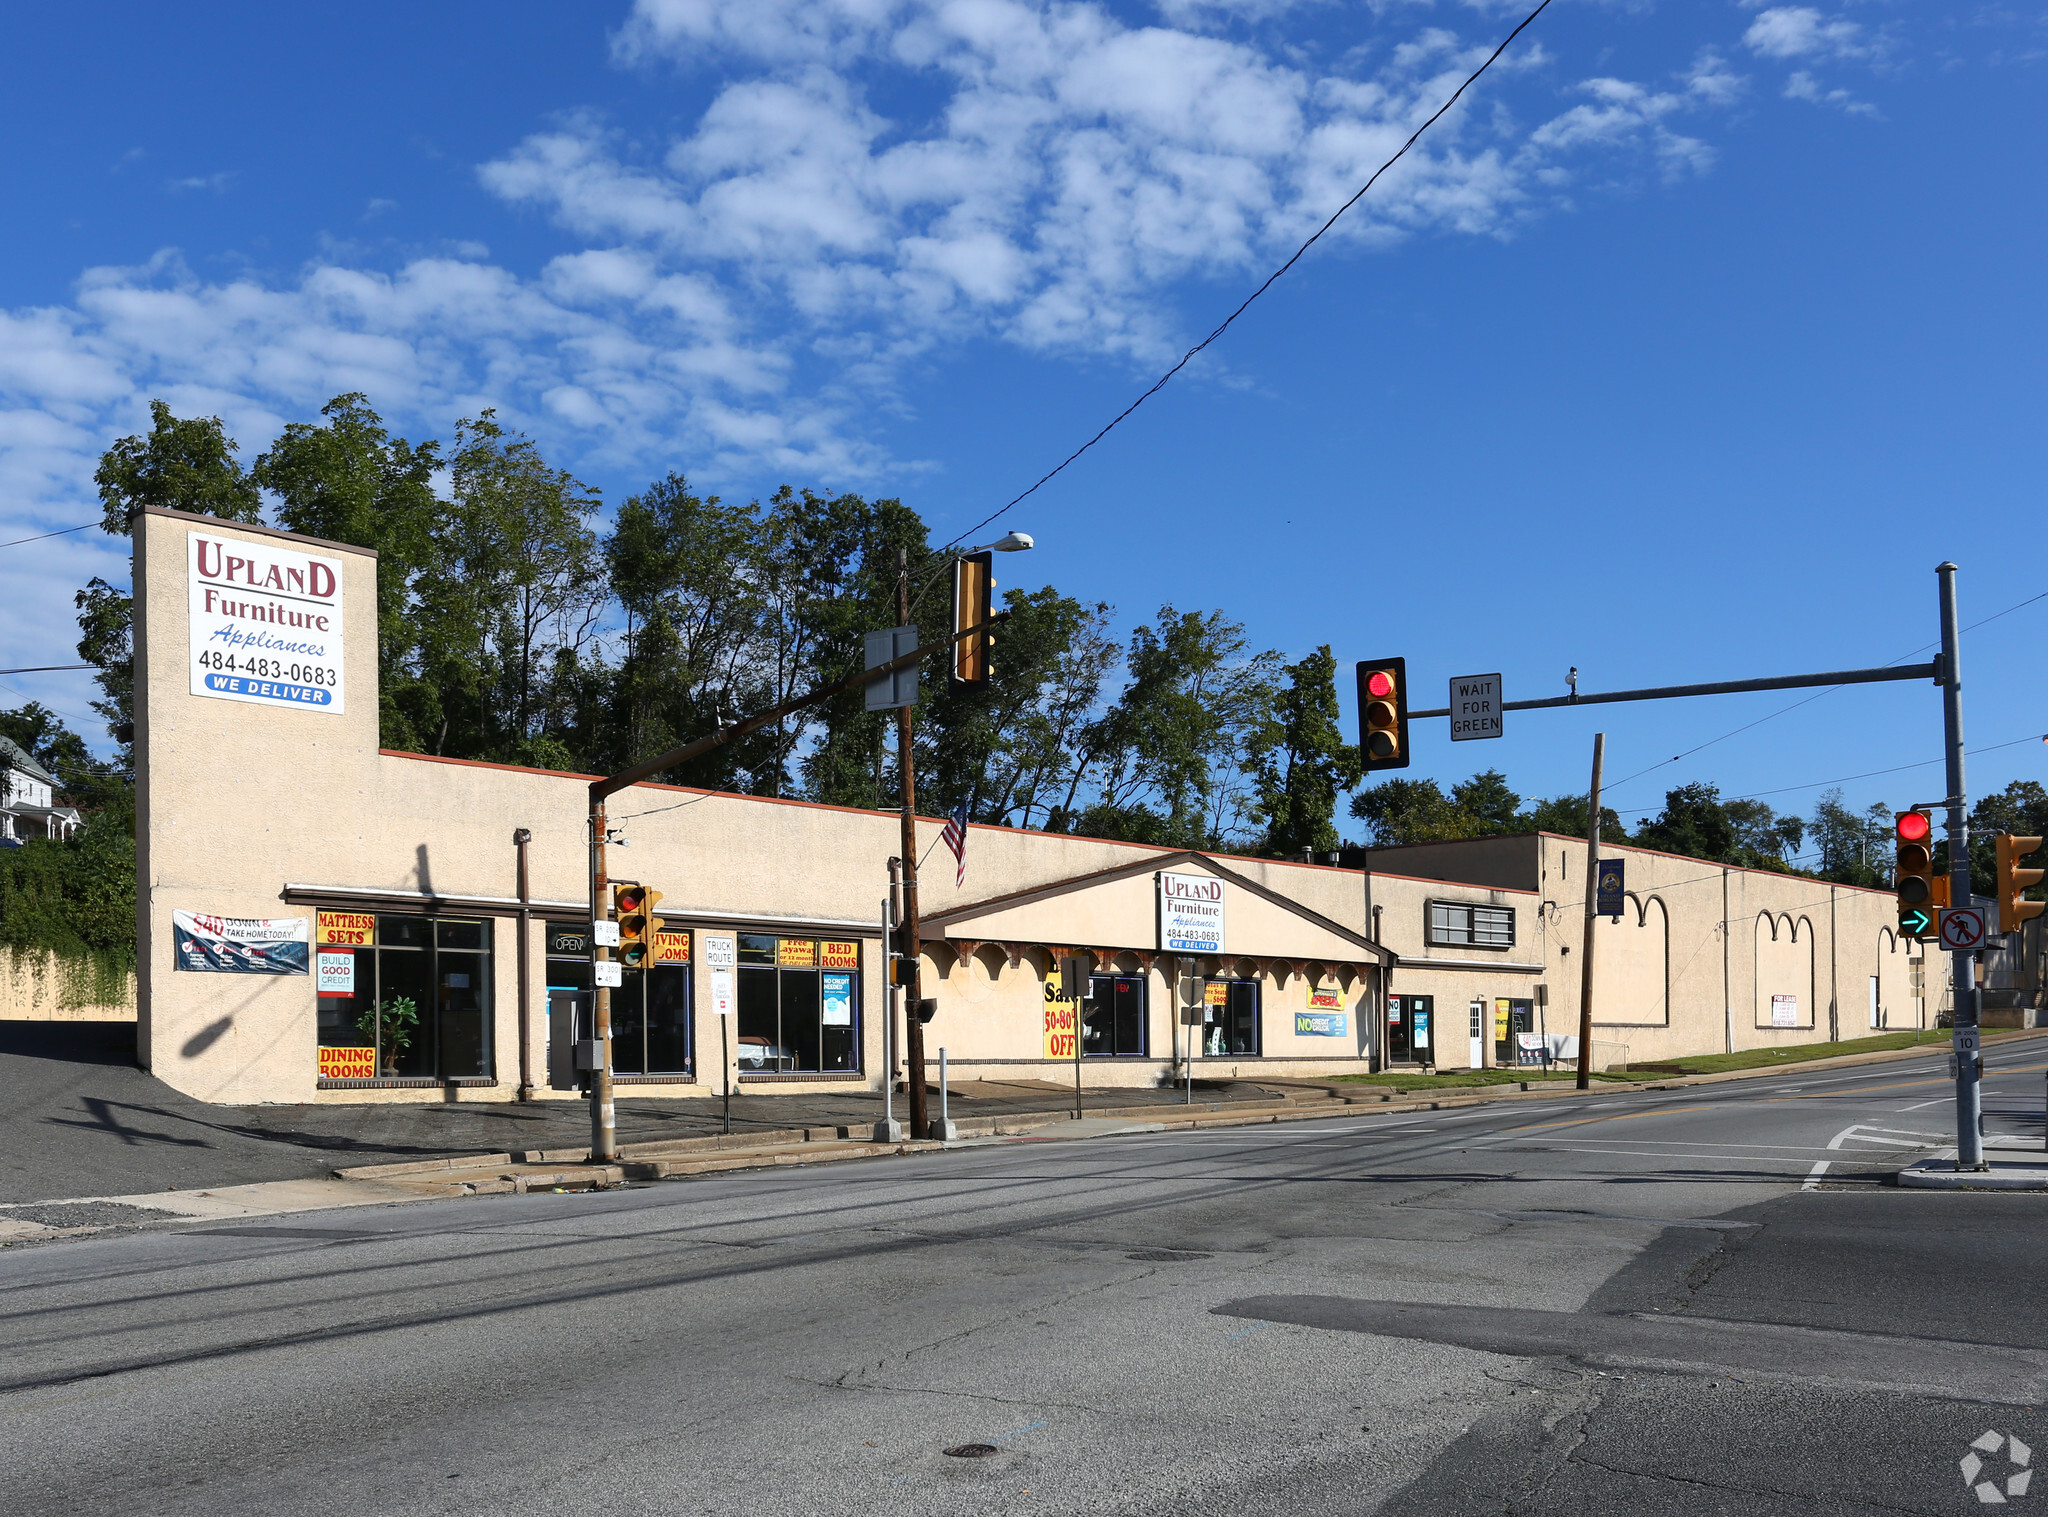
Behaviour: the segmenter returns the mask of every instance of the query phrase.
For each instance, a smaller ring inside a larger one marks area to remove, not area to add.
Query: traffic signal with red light
[[[987,629],[993,610],[992,552],[982,551],[955,560],[952,632],[956,634],[978,627]],[[988,685],[991,669],[992,630],[985,630],[952,642],[951,681],[954,688],[980,688]]]
[[[1896,814],[1895,829],[1897,844],[1895,885],[1901,934],[1917,938],[1933,937],[1937,931],[1937,907],[1945,902],[1946,891],[1937,891],[1938,882],[1935,875],[1931,845],[1932,821],[1930,812],[1918,809]]]
[[[618,961],[626,967],[644,967],[652,962],[656,937],[664,925],[664,919],[654,913],[663,893],[652,888],[636,885],[619,885],[614,887],[614,908],[620,931]]]
[[[1408,710],[1404,657],[1359,662],[1357,670],[1361,733],[1360,748],[1361,766],[1364,771],[1409,767],[1410,759],[1408,735]]]
[[[2048,877],[2048,869],[2020,869],[2016,861],[2041,849],[2044,840],[2040,837],[2024,837],[1999,833],[1994,839],[1996,868],[1996,892],[1999,914],[1999,932],[2006,933],[2016,930],[2020,924],[2048,912],[2048,903],[2024,900],[2024,891]]]

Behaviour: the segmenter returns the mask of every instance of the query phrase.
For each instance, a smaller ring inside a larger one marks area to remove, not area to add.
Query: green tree
[[[574,762],[563,735],[574,713],[564,696],[586,686],[578,666],[592,644],[605,600],[592,517],[598,506],[597,492],[544,462],[532,440],[503,429],[490,410],[458,424],[450,466],[450,502],[434,560],[417,579],[412,612],[418,623],[418,700],[408,716],[433,753],[558,768]]]
[[[1284,855],[1336,849],[1339,840],[1334,821],[1338,793],[1357,784],[1361,773],[1358,748],[1343,742],[1335,681],[1336,663],[1329,645],[1322,645],[1313,654],[1285,668],[1288,684],[1278,695],[1276,717],[1258,748],[1256,769],[1261,808],[1267,825],[1265,845],[1269,852]]]
[[[162,400],[151,400],[152,429],[147,437],[131,435],[118,440],[102,456],[94,477],[103,508],[102,529],[112,535],[128,536],[135,516],[148,508],[166,508],[250,523],[261,521],[261,496],[236,459],[237,444],[226,435],[219,417],[177,418]],[[131,593],[95,576],[75,598],[81,635],[79,656],[96,667],[102,697],[93,703],[119,744],[121,768],[132,769],[133,688],[133,606]]]
[[[1529,830],[1529,821],[1520,812],[1522,798],[1509,788],[1501,771],[1488,769],[1453,787],[1449,796],[1455,805],[1473,818],[1477,826],[1476,835],[1501,835]]]
[[[1537,801],[1526,816],[1527,829],[1584,839],[1587,833],[1587,796],[1580,794],[1555,797]],[[1604,805],[1601,809],[1601,838],[1603,843],[1620,843],[1630,841],[1628,830],[1615,810]]]
[[[1825,879],[1851,885],[1879,888],[1891,884],[1893,867],[1891,814],[1880,805],[1860,814],[1844,804],[1843,791],[1837,787],[1822,793],[1811,820],[1803,823],[1804,834],[1819,856],[1813,871]]]
[[[127,804],[128,781],[118,772],[94,760],[81,737],[69,730],[56,713],[34,701],[21,707],[0,712],[0,734],[16,742],[33,760],[59,780],[63,797],[73,805],[88,808]],[[0,770],[0,800],[5,798],[6,773]]]
[[[1109,607],[1089,607],[1048,587],[1033,592],[1011,589],[1002,598],[1010,617],[997,636],[987,685],[958,691],[941,681],[919,713],[917,762],[922,809],[948,814],[965,802],[971,820],[1028,825],[1035,814],[1042,823],[1054,818],[1063,784],[1075,768],[1074,739],[1100,696],[1102,682],[1119,655],[1108,633]]]
[[[1083,747],[1098,790],[1091,805],[1076,819],[1076,830],[1092,835],[1194,848],[1219,848],[1242,842],[1257,805],[1248,781],[1254,739],[1272,719],[1281,660],[1275,652],[1248,653],[1243,628],[1220,612],[1180,612],[1166,604],[1153,626],[1140,626],[1132,635],[1127,661],[1131,680],[1112,707],[1090,727]]]
[[[1480,835],[1480,821],[1445,793],[1434,778],[1412,779],[1396,775],[1356,792],[1350,805],[1351,814],[1367,824],[1370,844],[1380,847],[1403,846],[1416,843],[1451,841]]]
[[[1731,862],[1736,843],[1735,827],[1719,799],[1718,787],[1699,781],[1667,791],[1663,812],[1639,827],[1634,840],[1641,847],[1719,862]]]
[[[433,476],[440,463],[438,442],[413,445],[390,435],[363,394],[351,392],[332,399],[322,410],[325,426],[293,422],[251,466],[249,481],[278,497],[277,522],[290,531],[377,551],[380,729],[383,746],[413,751],[424,745],[418,716],[437,702],[418,671],[418,630],[412,610],[423,577],[436,569],[444,555],[443,534],[452,528],[446,508],[433,491]]]
[[[1975,893],[1989,897],[1996,892],[1995,837],[1998,833],[2048,838],[2048,790],[2035,780],[2018,780],[2010,783],[2003,791],[1982,797],[1972,810],[1970,819],[1971,839],[1972,888]],[[2038,900],[2048,897],[2041,884],[2027,891],[2028,898]],[[1887,857],[1886,866],[1889,870],[1891,815],[1885,815]],[[2039,859],[2023,860],[2025,867],[2041,867]]]

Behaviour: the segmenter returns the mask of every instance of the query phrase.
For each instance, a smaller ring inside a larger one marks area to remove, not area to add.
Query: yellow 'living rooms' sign
[[[1065,991],[1060,970],[1056,966],[1048,971],[1045,984],[1043,1006],[1043,1056],[1048,1059],[1074,1059],[1076,1052],[1076,1003]]]

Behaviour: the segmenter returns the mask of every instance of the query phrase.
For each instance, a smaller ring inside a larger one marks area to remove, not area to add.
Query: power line
[[[35,666],[7,669],[0,669],[0,675],[7,675],[34,672],[52,672],[84,669],[97,667],[89,664],[75,664],[59,666]]]
[[[1838,784],[1928,767],[1945,762],[1939,758],[1838,778],[1783,787],[1722,798],[1726,801],[1751,799]],[[2048,735],[2030,736],[1969,750],[1966,755],[1974,756],[2018,745],[2048,741]],[[1616,815],[1647,815],[1659,809],[1655,807],[1620,810]]]
[[[16,540],[0,544],[0,548],[10,547],[89,529],[102,524],[95,522]]]
[[[1846,687],[1838,685],[1825,688],[1814,694],[1696,746],[1666,760],[1661,760],[1613,784],[1610,789],[1615,790],[1658,769],[1704,750]],[[1973,631],[2038,601],[2048,599],[2048,591],[2044,591],[1967,626],[1962,631]],[[1939,646],[1937,643],[1925,645],[1895,658],[1882,667],[1890,667]],[[1641,808],[1627,814],[1641,814],[1656,808]],[[1877,774],[1896,772],[1891,770],[1873,771]],[[1765,791],[1758,795],[1782,793],[1777,791]],[[1787,789],[1812,788],[1801,786],[1787,787]],[[1905,768],[1922,767],[1921,765],[1912,765]],[[1848,778],[1860,778],[1869,776],[1854,776]],[[1838,783],[1833,780],[1820,783]],[[1993,751],[1985,749],[1973,751]],[[1752,797],[1735,797],[1739,799]]]
[[[1412,148],[1419,138],[1459,100],[1468,88],[1490,68],[1520,34],[1546,9],[1551,0],[1542,0],[1454,92],[1361,187],[1278,268],[1203,340],[1187,351],[1168,371],[1078,448],[1005,505],[952,538],[949,547],[981,531],[1067,468],[1162,388],[1193,359],[1221,337],[1255,300],[1296,264],[1319,239],[1370,190],[1374,183]]]

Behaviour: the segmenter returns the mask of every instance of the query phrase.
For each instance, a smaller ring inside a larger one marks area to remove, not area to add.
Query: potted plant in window
[[[396,1078],[396,1062],[409,1048],[418,1024],[418,1004],[411,998],[402,996],[375,1002],[358,1015],[358,1031],[371,1038],[377,1049],[377,1061],[381,1078]]]

